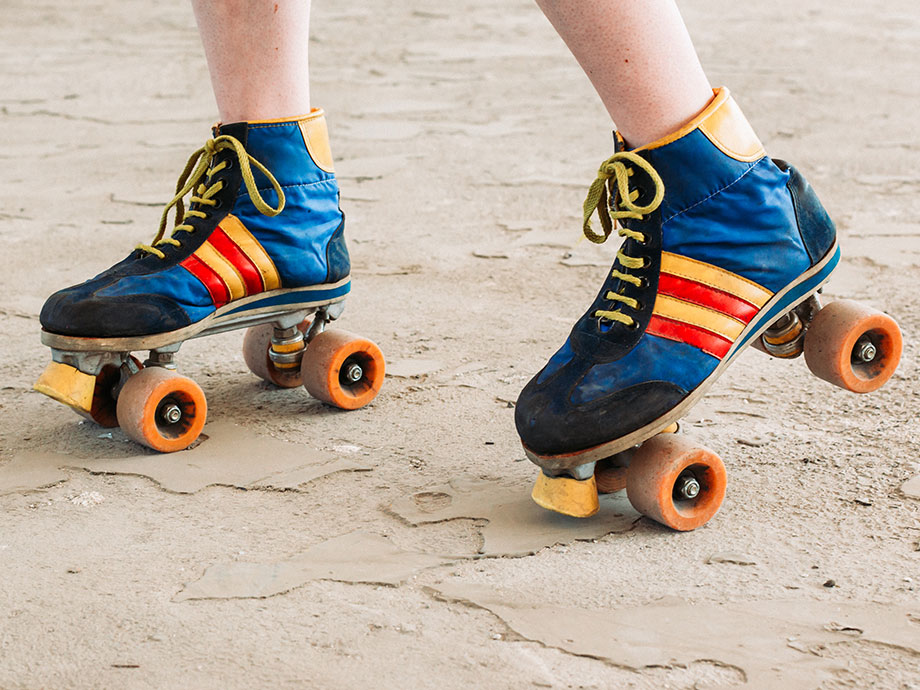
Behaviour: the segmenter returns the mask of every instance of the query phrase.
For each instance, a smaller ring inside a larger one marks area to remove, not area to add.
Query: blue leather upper
[[[621,390],[647,382],[666,381],[687,392],[695,389],[719,362],[716,358],[690,345],[676,342],[646,333],[637,345],[622,358],[616,361],[594,364],[573,389],[571,395],[571,403],[577,406],[589,404],[610,394],[612,390]]]
[[[272,258],[280,274],[283,287],[297,287],[325,283],[328,270],[326,263],[326,245],[344,218],[339,206],[339,190],[334,175],[319,168],[307,152],[298,122],[249,124],[246,147],[248,153],[268,167],[281,185],[286,197],[285,210],[278,216],[270,218],[263,215],[254,207],[243,186],[232,211],[257,238]],[[273,190],[264,176],[256,171],[256,178],[260,191],[270,204],[276,203]]]
[[[791,195],[798,225],[802,233],[803,240],[812,262],[816,263],[824,257],[836,242],[836,227],[811,186],[799,171],[783,161],[776,161],[777,165],[788,174],[788,188]]]
[[[245,144],[248,153],[269,169],[284,191],[286,202],[282,213],[273,217],[265,216],[255,208],[245,187],[241,185],[230,213],[237,216],[268,252],[279,272],[282,288],[310,286],[325,282],[328,271],[326,252],[328,242],[344,218],[339,206],[339,191],[334,175],[320,169],[308,154],[298,122],[249,125]],[[215,311],[210,295],[202,283],[180,265],[174,265],[161,271],[123,278],[96,292],[99,297],[139,294],[159,294],[170,298],[185,309],[193,323]],[[267,178],[253,166],[253,171],[262,197],[272,206],[277,205],[277,197]]]
[[[749,279],[776,293],[810,266],[811,262],[800,235],[791,196],[787,187],[789,173],[780,169],[766,156],[753,163],[739,161],[722,153],[699,129],[663,147],[641,152],[661,176],[666,190],[661,210],[663,250],[713,264]]]
[[[698,128],[660,147],[635,151],[650,163],[665,184],[662,204],[644,219],[624,221],[630,230],[640,233],[645,240],[628,239],[623,246],[627,256],[648,258],[645,269],[635,271],[646,281],[638,288],[608,275],[593,305],[576,324],[566,342],[520,393],[514,419],[522,441],[531,451],[544,457],[573,454],[653,425],[710,376],[721,361],[697,347],[643,332],[655,305],[661,251],[681,255],[730,271],[777,293],[794,283],[827,253],[834,240],[833,226],[811,189],[795,170],[765,157],[746,162],[727,155]],[[620,291],[636,301],[632,326],[612,321],[605,325],[593,313],[608,301],[605,295]],[[637,203],[647,203],[654,195],[653,180],[637,168],[629,184],[639,192]],[[822,275],[808,283],[812,291]],[[630,272],[617,261],[614,269]],[[774,307],[780,314],[784,308],[785,302]],[[799,294],[791,290],[789,300]]]

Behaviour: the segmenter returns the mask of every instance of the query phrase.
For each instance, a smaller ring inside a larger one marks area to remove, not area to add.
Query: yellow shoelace
[[[583,232],[587,239],[600,244],[607,240],[620,219],[642,219],[660,206],[664,196],[664,184],[657,172],[644,158],[632,152],[618,152],[602,163],[596,178],[589,188],[584,204]],[[639,190],[629,188],[629,178],[634,175],[635,168],[642,170],[652,181],[655,187],[655,196],[645,207],[634,204],[639,195]],[[635,325],[635,319],[617,309],[607,310],[596,310],[594,314],[596,318],[619,322],[630,327]],[[627,256],[621,248],[617,254],[617,260],[626,270],[636,270],[646,267],[646,259]],[[636,299],[608,290],[605,299],[622,304],[634,310],[639,309],[639,303]],[[642,233],[619,225],[617,233],[620,237],[633,239],[644,244],[648,238]],[[614,269],[611,276],[639,287],[644,283],[642,278]],[[603,233],[598,233],[592,228],[591,219],[595,211],[600,219]],[[616,183],[617,210],[613,210],[611,199],[611,179]]]
[[[175,196],[166,206],[161,217],[158,232],[150,245],[140,244],[135,248],[165,259],[165,253],[156,247],[168,244],[181,247],[180,241],[174,236],[179,232],[194,232],[194,226],[183,222],[187,217],[207,218],[207,213],[196,209],[185,210],[183,198],[195,189],[190,198],[190,204],[215,207],[218,202],[213,197],[224,188],[222,180],[208,186],[200,180],[207,174],[208,178],[229,166],[230,161],[225,160],[209,171],[209,167],[216,154],[224,150],[233,150],[240,165],[244,184],[252,202],[258,211],[269,217],[277,215],[284,209],[285,197],[278,181],[265,166],[248,154],[240,141],[230,135],[220,135],[208,141],[191,155],[177,182]],[[251,167],[253,165],[267,177],[279,200],[277,207],[270,206],[261,195],[257,187]],[[176,208],[175,223],[171,236],[165,237],[168,213],[172,207]]]

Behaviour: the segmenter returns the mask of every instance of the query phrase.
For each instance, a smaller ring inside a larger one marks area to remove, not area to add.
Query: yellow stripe
[[[261,275],[265,290],[274,290],[280,287],[280,277],[276,267],[268,254],[258,241],[248,230],[236,216],[229,215],[220,222],[221,228],[240,248],[256,266]]]
[[[229,290],[231,301],[246,296],[245,285],[242,278],[234,266],[207,241],[197,249],[194,254],[218,274]]]
[[[657,295],[653,313],[662,317],[699,327],[726,338],[731,341],[735,341],[745,328],[745,324],[720,312],[672,297],[665,295]]]
[[[773,293],[756,283],[738,275],[712,265],[679,255],[666,252],[662,252],[661,272],[692,280],[697,282],[733,295],[758,307],[762,307],[772,297]]]

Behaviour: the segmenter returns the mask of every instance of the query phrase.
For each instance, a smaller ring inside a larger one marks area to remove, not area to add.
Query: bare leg
[[[231,122],[290,117],[306,114],[310,109],[308,59],[310,0],[191,0],[208,62],[214,92],[222,122]]]
[[[712,98],[713,94],[674,0],[536,0],[587,74],[620,132],[631,147],[643,146],[672,132],[698,114]]]

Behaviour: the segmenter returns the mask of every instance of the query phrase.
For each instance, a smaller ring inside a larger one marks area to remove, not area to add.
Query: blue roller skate
[[[161,218],[159,232],[150,244],[140,244],[127,258],[90,280],[57,292],[48,299],[41,312],[42,342],[52,348],[52,361],[35,388],[105,426],[120,425],[129,437],[160,452],[186,448],[199,436],[207,414],[204,395],[194,382],[176,373],[175,356],[184,340],[249,326],[243,352],[251,370],[265,380],[284,386],[306,385],[311,394],[328,403],[353,410],[374,398],[383,380],[384,361],[378,348],[370,341],[324,327],[341,314],[350,286],[350,265],[324,114],[316,110],[301,118],[217,125],[212,139],[192,155]],[[175,225],[167,235],[167,213],[176,208]],[[149,351],[143,364],[131,353]],[[189,209],[184,210],[184,196],[191,194]]]
[[[618,234],[625,239],[613,266],[591,307],[575,324],[566,342],[520,393],[514,419],[527,456],[542,469],[532,496],[544,508],[583,518],[598,511],[598,492],[626,488],[632,504],[642,513],[676,529],[692,529],[708,521],[720,506],[725,487],[725,467],[714,453],[668,433],[746,347],[753,344],[779,357],[794,357],[804,351],[810,368],[819,376],[851,390],[868,391],[883,385],[898,364],[901,337],[891,317],[846,301],[820,308],[816,295],[841,258],[834,225],[800,171],[782,161],[770,158],[727,89],[719,89],[705,110],[676,133],[631,152],[617,133],[614,154],[602,164],[584,205],[584,234],[594,242],[604,242],[619,222]],[[596,211],[602,224],[599,232],[590,223]]]

